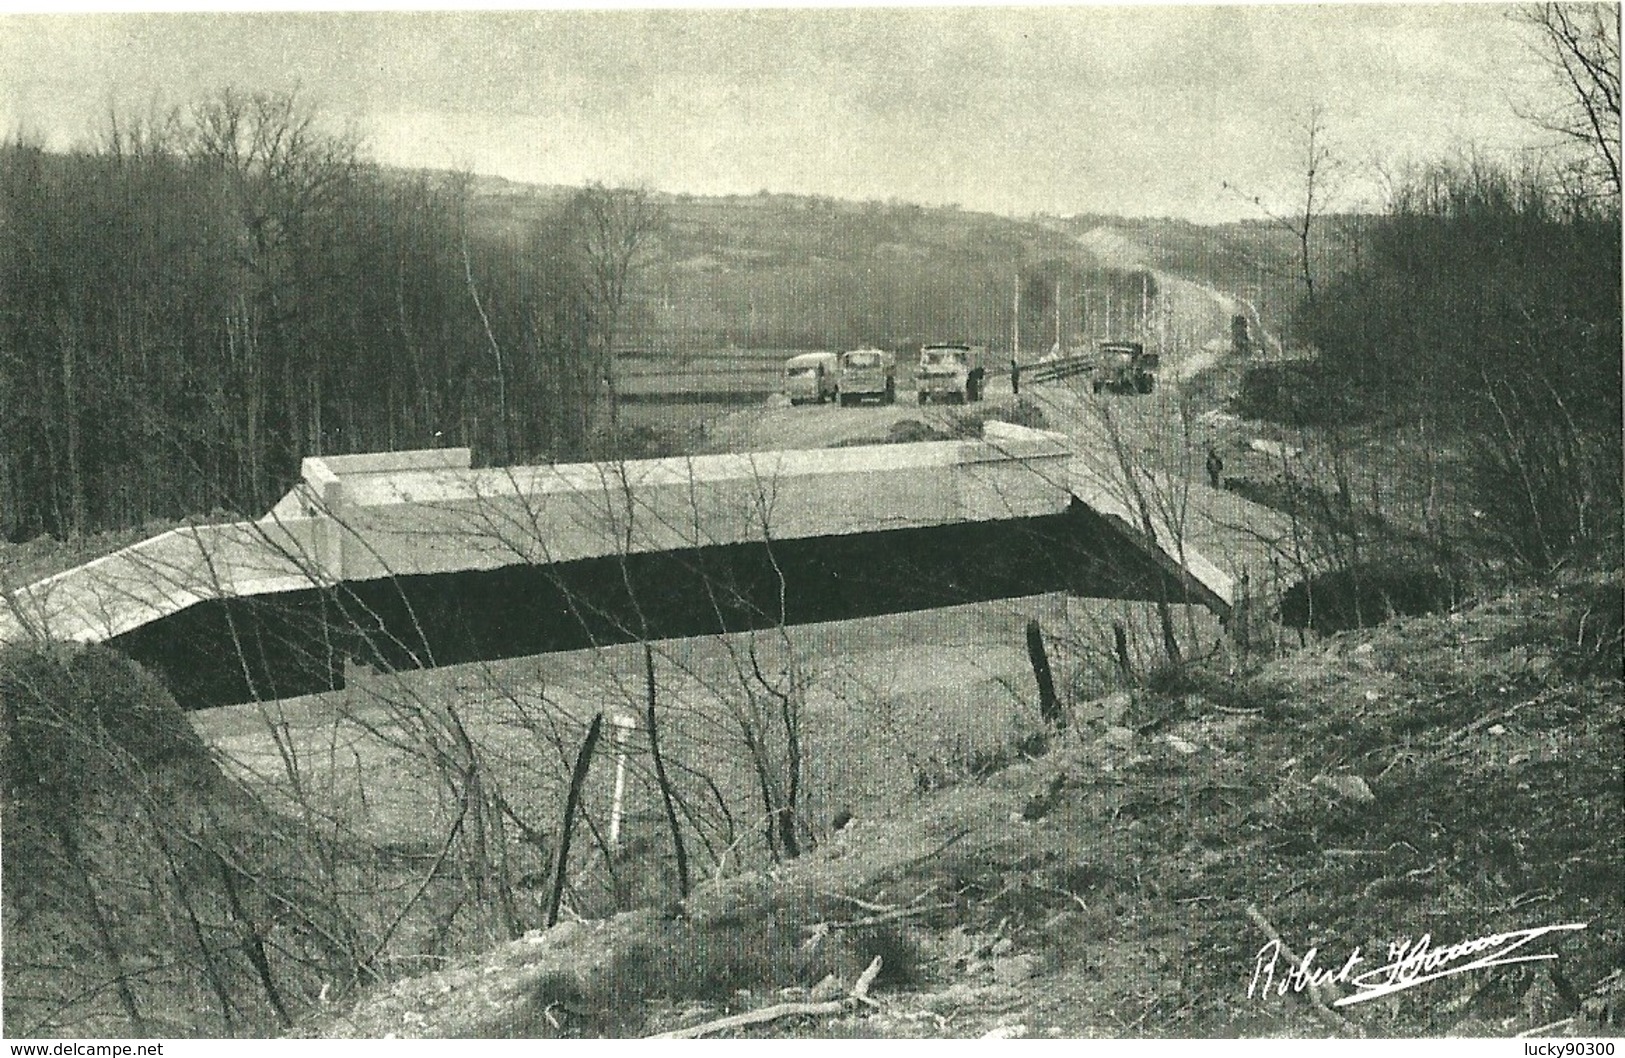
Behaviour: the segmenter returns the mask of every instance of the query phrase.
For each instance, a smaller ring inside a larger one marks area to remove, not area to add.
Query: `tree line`
[[[1455,487],[1477,524],[1458,541],[1516,572],[1543,576],[1580,565],[1617,570],[1625,557],[1622,421],[1620,61],[1618,10],[1605,5],[1542,3],[1511,11],[1549,67],[1556,102],[1520,115],[1556,138],[1543,153],[1519,163],[1497,162],[1476,154],[1424,164],[1393,178],[1386,210],[1344,233],[1350,251],[1333,271],[1316,279],[1311,250],[1325,233],[1316,179],[1332,158],[1319,144],[1319,111],[1309,118],[1302,216],[1273,219],[1292,232],[1301,252],[1300,296],[1291,325],[1318,354],[1306,364],[1252,370],[1243,384],[1241,408],[1308,426],[1359,424],[1413,429],[1427,448],[1429,536],[1449,553],[1438,525],[1440,462],[1456,463],[1463,472]],[[1346,481],[1338,482],[1340,507],[1352,509]]]
[[[471,179],[394,173],[367,163],[355,138],[324,129],[315,110],[294,93],[246,93],[228,89],[168,114],[110,117],[96,143],[61,154],[17,136],[0,146],[0,531],[12,540],[82,533],[217,510],[262,511],[289,486],[304,455],[467,444],[492,461],[568,457],[582,452],[595,425],[627,277],[658,218],[643,192],[591,186],[569,196],[517,233],[495,233],[477,225]]]
[[[1617,199],[1571,196],[1537,172],[1519,173],[1481,162],[1429,166],[1400,189],[1383,219],[1371,228],[1369,245],[1359,264],[1331,280],[1302,310],[1320,357],[1311,369],[1309,410],[1315,417],[1432,423],[1465,441],[1469,453],[1467,486],[1495,549],[1518,565],[1543,572],[1599,547],[1618,554],[1621,510],[1621,240]]]

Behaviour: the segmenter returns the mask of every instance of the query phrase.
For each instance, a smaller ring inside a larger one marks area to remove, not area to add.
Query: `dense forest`
[[[63,155],[14,140],[0,152],[0,532],[13,539],[86,531],[218,509],[259,511],[286,487],[302,455],[467,443],[498,454],[569,449],[584,436],[590,332],[601,325],[576,252],[582,202],[572,199],[521,239],[471,235],[467,181],[396,176],[363,163],[354,142],[324,132],[295,97],[225,93],[164,119],[111,125],[98,147]]]
[[[1620,561],[1622,512],[1621,233],[1617,190],[1600,197],[1572,194],[1538,171],[1517,172],[1484,164],[1439,164],[1419,173],[1398,190],[1387,213],[1371,226],[1364,252],[1299,305],[1298,315],[1319,356],[1302,369],[1283,417],[1334,428],[1342,422],[1410,425],[1468,448],[1466,491],[1478,508],[1491,550],[1530,572],[1544,573],[1579,560]]]

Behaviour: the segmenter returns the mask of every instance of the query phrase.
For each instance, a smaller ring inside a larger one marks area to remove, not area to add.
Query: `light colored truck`
[[[822,404],[836,397],[839,392],[839,356],[830,352],[812,352],[790,357],[784,365],[784,390],[792,405],[814,402]]]
[[[1107,387],[1114,392],[1133,392],[1147,395],[1154,390],[1156,370],[1160,367],[1160,354],[1145,351],[1142,343],[1109,341],[1100,343],[1091,368],[1092,391],[1097,394]]]
[[[873,347],[853,350],[842,353],[840,358],[839,401],[842,406],[848,406],[866,399],[874,399],[883,404],[896,403],[896,371],[895,358],[891,352]]]
[[[922,405],[932,401],[964,403],[982,399],[986,368],[986,350],[984,346],[959,343],[940,343],[922,346],[915,376],[918,403]]]

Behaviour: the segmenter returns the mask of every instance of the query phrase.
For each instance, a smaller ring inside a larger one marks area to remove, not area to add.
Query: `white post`
[[[1020,355],[1020,323],[1019,325],[1021,283],[1019,265],[1016,270],[1013,306],[1012,340],[1013,344],[1012,358],[1018,360]]]
[[[1062,296],[1063,290],[1061,277],[1057,277],[1056,283],[1054,312],[1055,322],[1055,344],[1058,355],[1063,355],[1062,316]]]
[[[1149,328],[1148,279],[1148,274],[1142,274],[1142,296],[1140,330],[1142,341],[1147,341],[1147,332]]]
[[[624,805],[625,779],[627,750],[627,733],[636,728],[636,721],[629,717],[618,715],[611,719],[615,729],[614,735],[616,764],[609,837],[611,851],[617,850]]]

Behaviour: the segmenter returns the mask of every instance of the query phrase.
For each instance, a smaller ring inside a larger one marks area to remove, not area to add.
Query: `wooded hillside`
[[[1147,286],[1141,274],[1105,270],[1066,233],[1038,224],[949,209],[773,195],[704,199],[633,191],[532,187],[462,174],[401,173],[370,165],[357,141],[329,131],[298,97],[224,91],[168,116],[110,121],[98,144],[62,155],[17,138],[0,148],[0,536],[15,540],[86,533],[226,510],[257,514],[286,490],[306,454],[468,445],[482,464],[572,458],[614,449],[614,362],[607,348],[657,356],[741,348],[830,348],[968,338],[1008,348],[1018,279],[1025,347],[1074,340],[1083,325],[1080,290],[1092,284],[1100,307],[1112,296],[1117,332],[1131,325]],[[1071,291],[1058,322],[1052,290]]]

